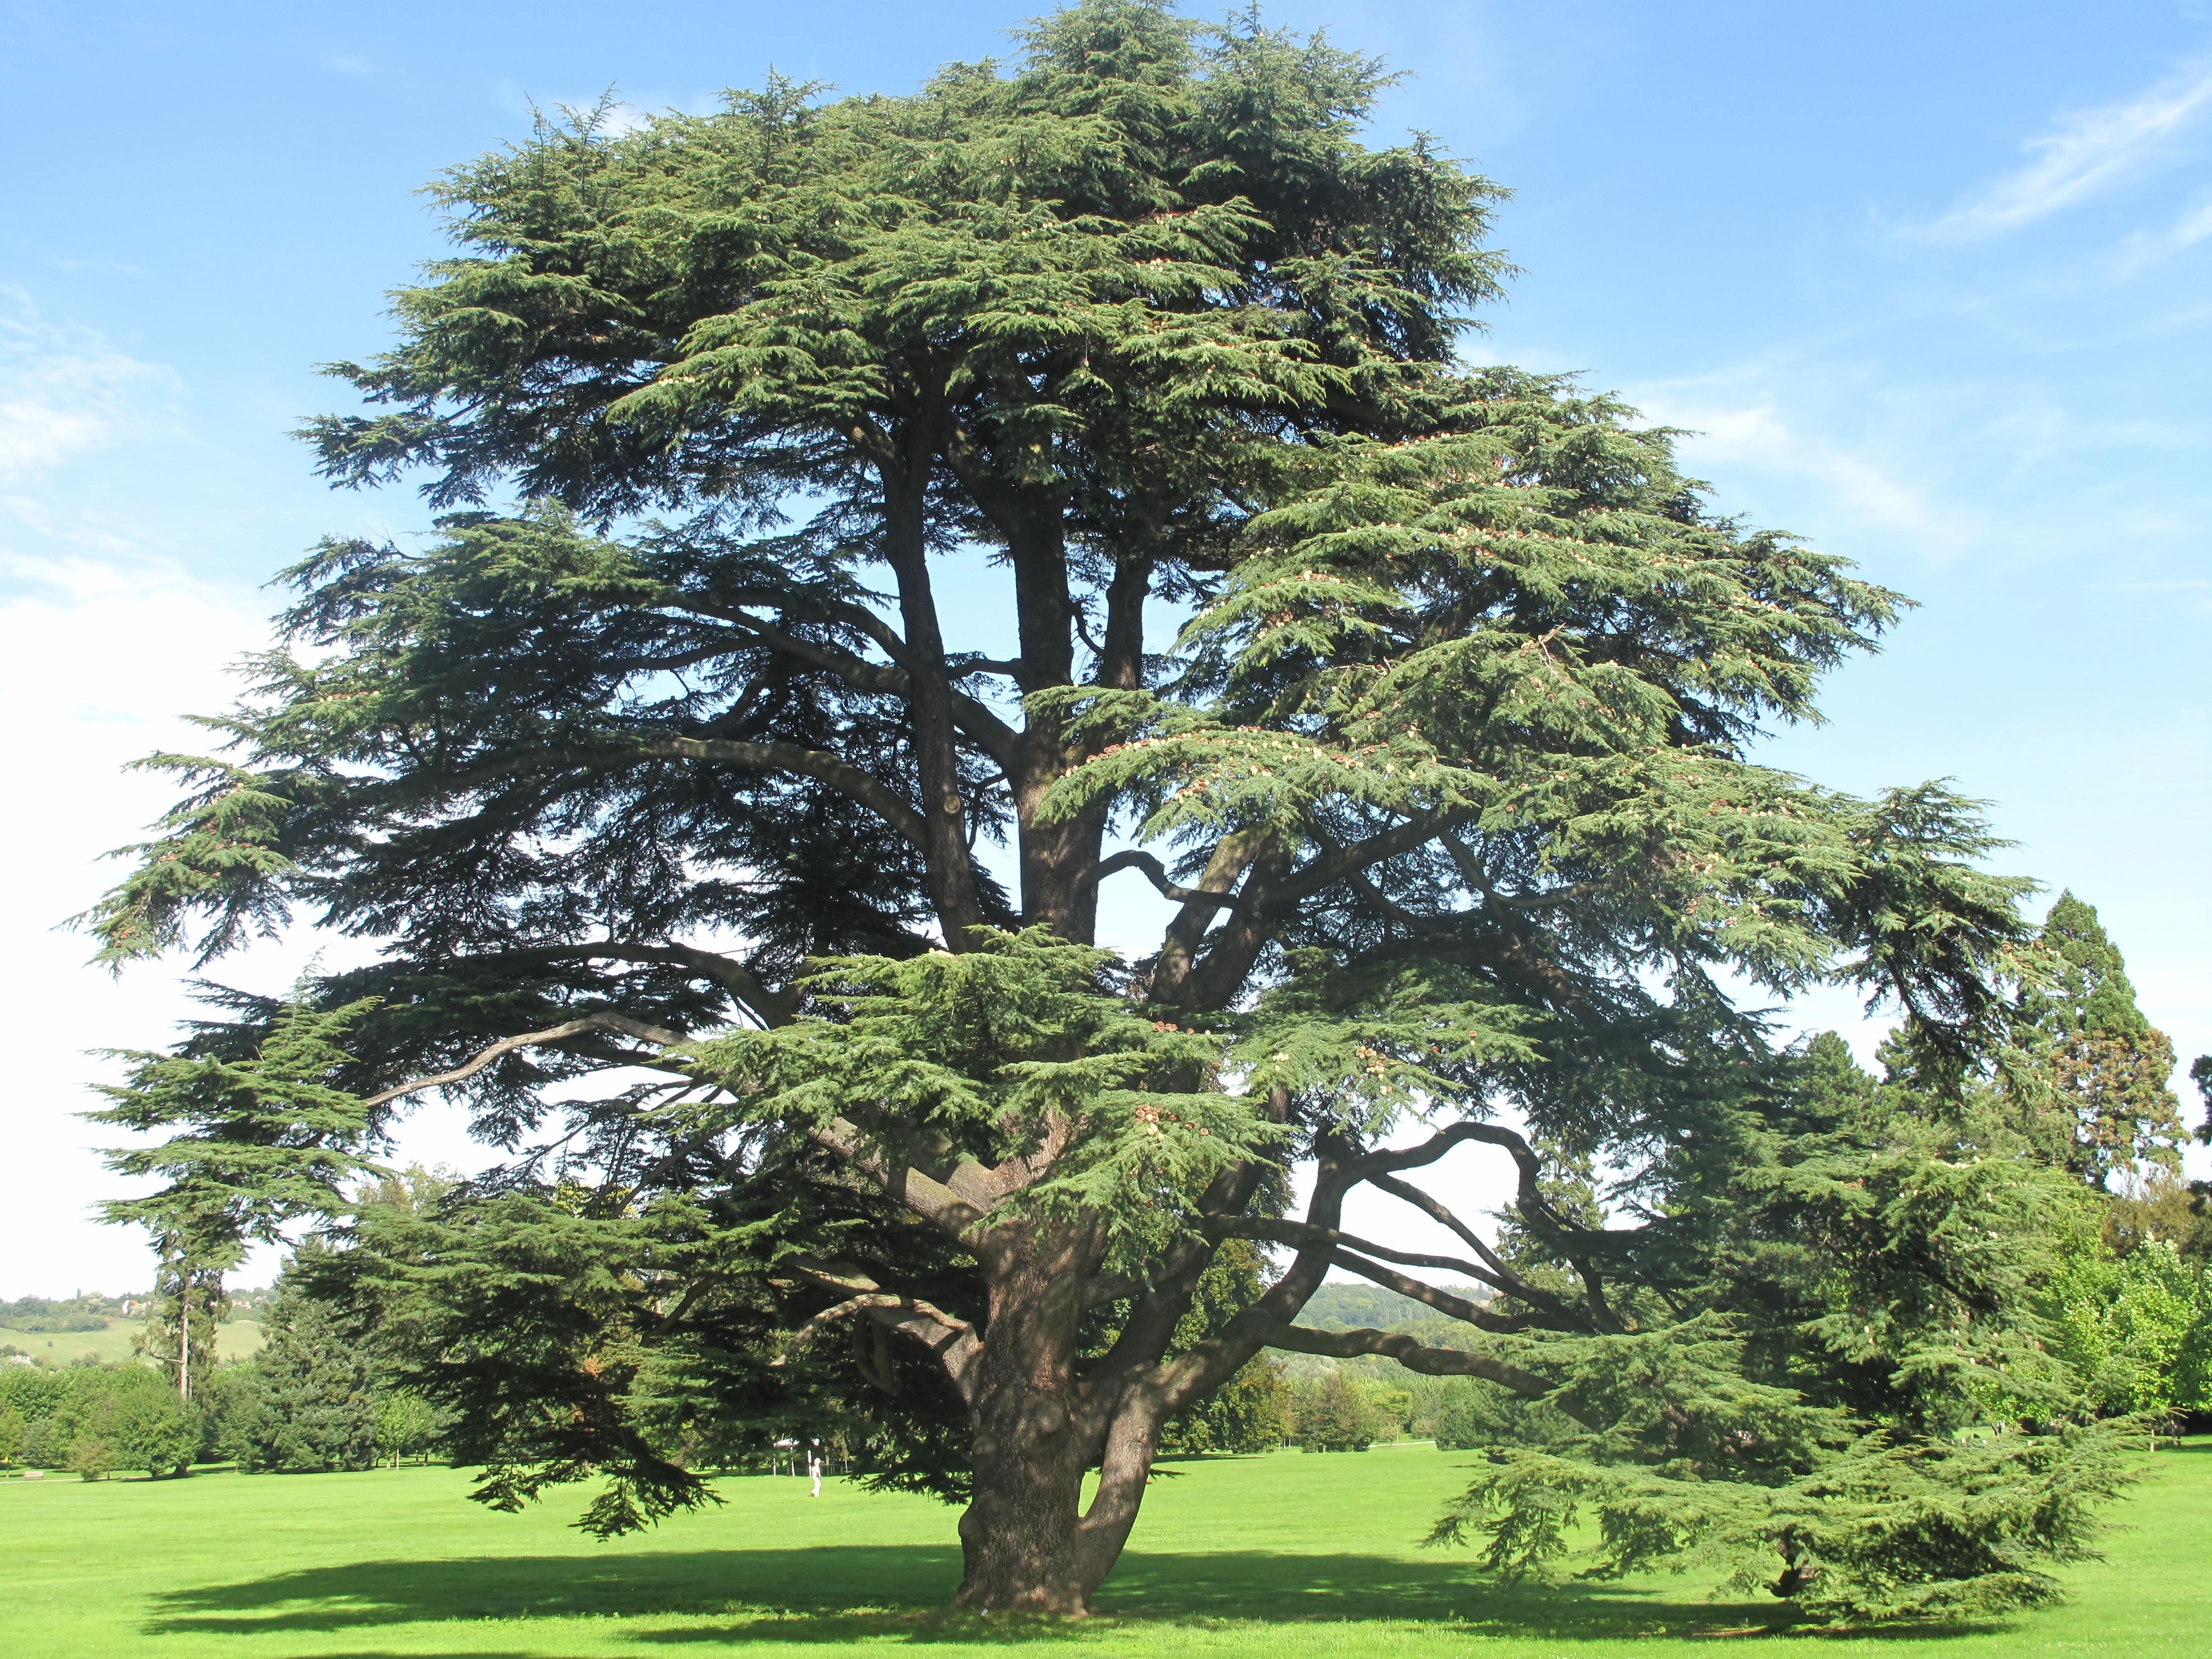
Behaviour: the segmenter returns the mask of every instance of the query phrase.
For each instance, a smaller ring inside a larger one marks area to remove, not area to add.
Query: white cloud
[[[205,744],[178,715],[221,708],[230,699],[223,665],[259,642],[265,631],[245,598],[215,592],[170,568],[73,561],[52,566],[16,557],[7,573],[32,589],[0,600],[0,694],[12,714],[0,735],[0,767],[20,785],[19,810],[0,817],[0,860],[18,875],[0,902],[0,997],[32,1020],[12,1052],[7,1090],[10,1154],[0,1179],[0,1296],[64,1293],[80,1284],[118,1291],[149,1282],[149,1260],[137,1237],[89,1220],[88,1204],[118,1190],[88,1146],[113,1139],[72,1115],[97,1104],[88,1085],[112,1069],[83,1052],[99,1046],[160,1046],[188,1008],[173,966],[159,965],[115,979],[85,966],[88,942],[57,927],[90,902],[120,873],[99,854],[130,839],[167,804],[166,781],[122,771],[123,763],[155,748]]]
[[[91,942],[60,924],[93,903],[124,872],[101,854],[137,839],[176,793],[169,777],[125,770],[127,763],[156,750],[206,752],[213,736],[182,716],[224,709],[240,690],[229,665],[268,641],[265,595],[201,582],[171,562],[0,555],[0,573],[16,591],[0,599],[0,767],[14,785],[18,810],[0,815],[0,865],[14,875],[0,895],[0,1002],[19,1016],[0,1104],[8,1125],[8,1157],[0,1162],[0,1299],[96,1287],[115,1293],[149,1285],[153,1261],[140,1233],[94,1221],[91,1205],[125,1191],[93,1149],[126,1139],[76,1116],[100,1104],[91,1085],[115,1077],[118,1067],[87,1052],[100,1048],[164,1048],[184,1020],[206,1012],[188,995],[188,962],[177,957],[133,966],[117,977],[87,964]],[[371,959],[374,945],[298,928],[283,939],[256,945],[210,970],[224,983],[280,993],[318,952],[328,969]],[[407,1122],[395,1158],[477,1167],[485,1160],[454,1111],[432,1109]],[[276,1263],[265,1249],[251,1261],[238,1282],[266,1282]]]
[[[2182,215],[2174,223],[2161,231],[2137,233],[2123,242],[2113,261],[2113,276],[2123,279],[2212,236],[2212,198],[2207,198]]]
[[[173,370],[125,356],[91,333],[46,323],[21,291],[0,289],[0,483],[19,484],[39,479],[82,453],[105,447],[133,429],[170,419],[181,387]]]
[[[1951,553],[1978,537],[1978,526],[1930,501],[1928,494],[1867,457],[1832,440],[1802,431],[1780,416],[1771,401],[1737,407],[1701,407],[1676,403],[1663,396],[1641,395],[1634,399],[1658,423],[1686,428],[1692,434],[1681,445],[1686,462],[1693,472],[1717,462],[1810,477],[1820,484],[1838,513],[1871,528],[1910,534],[1931,556]]]
[[[2029,140],[2023,147],[2035,159],[1996,182],[1983,194],[1924,228],[1922,234],[1935,240],[1966,241],[2006,234],[2092,196],[2154,155],[2173,137],[2212,108],[2212,65],[2197,65],[2166,79],[2133,99],[2063,118],[2057,131]]]

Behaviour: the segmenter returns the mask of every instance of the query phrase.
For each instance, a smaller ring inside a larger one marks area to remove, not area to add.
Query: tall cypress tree
[[[505,1504],[556,1479],[611,1476],[594,1523],[616,1529],[706,1494],[638,1413],[641,1389],[775,1389],[808,1366],[965,1448],[927,1478],[966,1493],[964,1606],[1082,1611],[1127,1537],[1161,1430],[1266,1348],[1395,1358],[1547,1395],[1664,1307],[1673,1234],[1558,1212],[1530,1146],[1487,1119],[1510,1104],[1559,1145],[1667,1169],[1774,1059],[1720,984],[1849,982],[1903,1004],[1918,1040],[1957,1059],[1993,1037],[2025,931],[1971,805],[1932,786],[1858,800],[1750,763],[1761,722],[1811,720],[1820,673],[1876,640],[1899,603],[1832,558],[1707,511],[1662,433],[1560,380],[1454,363],[1453,341],[1504,270],[1484,243],[1498,189],[1421,142],[1377,150],[1357,135],[1387,76],[1375,62],[1252,24],[1203,29],[1152,0],[1085,0],[1032,26],[1018,66],[952,65],[912,96],[823,100],[787,82],[618,133],[586,117],[447,177],[459,254],[398,297],[400,343],[340,373],[381,410],[316,424],[325,471],[350,485],[425,474],[443,533],[415,550],[335,540],[291,571],[290,648],[264,656],[222,757],[166,757],[191,791],[94,922],[112,962],[189,944],[205,960],[292,912],[383,943],[380,963],[317,987],[319,1007],[372,997],[344,1076],[374,1114],[432,1088],[468,1099],[489,1139],[521,1146],[546,1118],[543,1085],[641,1064],[666,1080],[564,1110],[561,1135],[416,1227],[440,1254],[364,1247],[386,1294],[444,1295],[458,1336],[422,1370]],[[1501,1337],[1550,1331],[1570,1346],[1516,1358],[1295,1322],[1332,1267],[1364,1275]],[[1408,1176],[1462,1147],[1516,1161],[1521,1223],[1566,1270],[1534,1285]],[[1176,1339],[1216,1253],[1233,1238],[1286,1249],[1284,1273],[1188,1346]],[[1447,1261],[1343,1233],[1345,1195],[1366,1183],[1448,1224],[1473,1255]],[[1133,876],[1174,906],[1155,948],[1130,962],[1094,948],[1101,884]],[[988,649],[948,642],[946,556],[982,550],[1011,621]],[[1439,1263],[1522,1302],[1509,1322],[1399,1271]],[[198,1052],[247,1052],[275,1008],[241,996]],[[1386,1151],[1414,1114],[1435,1133]],[[1314,1171],[1295,1219],[1288,1169]]]

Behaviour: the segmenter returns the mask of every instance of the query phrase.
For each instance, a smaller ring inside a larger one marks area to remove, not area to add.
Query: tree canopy
[[[185,948],[203,963],[298,914],[380,949],[290,1011],[240,992],[188,1044],[194,1063],[241,1064],[288,1021],[349,1014],[343,1054],[318,1080],[358,1100],[368,1141],[407,1100],[442,1090],[514,1156],[428,1215],[365,1218],[346,1270],[442,1333],[413,1374],[505,1505],[561,1479],[609,1477],[589,1523],[615,1530],[709,1495],[692,1465],[718,1430],[832,1413],[907,1450],[895,1477],[966,1498],[964,1605],[1079,1613],[1121,1550],[1162,1433],[1272,1346],[1486,1377],[1577,1416],[1607,1456],[1704,1470],[1735,1527],[1751,1502],[1821,1505],[1821,1472],[1849,1459],[1848,1512],[1904,1516],[1929,1483],[2011,1482],[1947,1553],[1898,1540],[1862,1571],[1828,1520],[1763,1546],[1790,1595],[1832,1553],[1837,1606],[2002,1604],[2087,1524],[2051,1494],[2100,1489],[2064,1434],[1938,1455],[1956,1410],[1905,1413],[1885,1451],[1857,1415],[1882,1389],[1816,1401],[1752,1374],[1715,1289],[1725,1263],[1779,1245],[1724,1212],[1732,1158],[1871,1240],[1901,1230],[2009,1283],[1965,1220],[2002,1182],[1802,1116],[1796,1068],[1734,999],[1844,983],[1901,1009],[1914,1051],[1956,1072],[2004,1038],[2033,936],[1972,804],[1932,783],[1860,799],[1757,763],[1762,730],[1814,718],[1820,676],[1877,642],[1905,602],[1796,539],[1712,511],[1662,430],[1567,380],[1459,363],[1455,343],[1507,271],[1486,240],[1501,190],[1425,142],[1368,146],[1381,64],[1248,19],[1212,28],[1149,0],[1085,0],[1030,25],[1014,64],[953,64],[912,95],[835,98],[785,82],[623,130],[586,112],[443,179],[458,252],[397,296],[398,344],[337,372],[371,406],[312,428],[326,475],[346,485],[416,477],[444,517],[421,546],[331,540],[284,574],[295,596],[212,757],[160,756],[188,792],[90,921],[111,963]],[[1483,1336],[1469,1347],[1300,1327],[1298,1309],[1333,1268],[1416,1297]],[[1462,1148],[1514,1160],[1521,1245],[1511,1260],[1407,1177]],[[1344,1196],[1364,1183],[1448,1228],[1468,1255],[1439,1257],[1344,1233]],[[1157,940],[1129,954],[1098,947],[1102,884],[1134,875],[1172,907]],[[1613,1221],[1559,1202],[1547,1161],[1509,1121],[1618,1177]],[[1836,1146],[1887,1170],[1903,1212],[1850,1194]],[[1416,1282],[1404,1267],[1447,1267],[1501,1298],[1490,1309]],[[1982,1305],[1929,1278],[1913,1329]],[[1926,1177],[1965,1194],[1949,1220],[1907,1201]],[[1258,1243],[1278,1266],[1240,1282],[1229,1247]]]

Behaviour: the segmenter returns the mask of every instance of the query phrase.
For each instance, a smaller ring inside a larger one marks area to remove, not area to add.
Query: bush
[[[0,1467],[12,1466],[24,1453],[27,1425],[22,1416],[12,1405],[0,1401]]]
[[[67,1390],[68,1382],[64,1375],[42,1366],[10,1364],[0,1366],[0,1401],[15,1408],[28,1424],[51,1416]]]
[[[112,1472],[117,1465],[113,1449],[104,1439],[88,1434],[75,1438],[69,1449],[65,1467],[88,1482],[98,1480]]]

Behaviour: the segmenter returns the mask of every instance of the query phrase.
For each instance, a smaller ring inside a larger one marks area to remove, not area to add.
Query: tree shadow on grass
[[[1151,1621],[1213,1626],[1376,1620],[1452,1626],[1468,1634],[1594,1641],[1659,1636],[1783,1636],[1792,1617],[1780,1604],[1710,1602],[1686,1579],[1662,1587],[1583,1583],[1499,1587],[1478,1579],[1463,1558],[1222,1552],[1127,1554],[1097,1597],[1101,1618],[1076,1621],[954,1614],[941,1608],[960,1571],[957,1550],[929,1545],[628,1553],[594,1559],[570,1555],[367,1561],[168,1592],[149,1634],[343,1631],[463,1620],[586,1617],[682,1621],[677,1627],[630,1631],[629,1639],[678,1645],[761,1641],[834,1644],[872,1639],[1007,1643],[1080,1641]],[[1858,1630],[1856,1637],[1939,1633],[1923,1625],[1893,1632]]]

